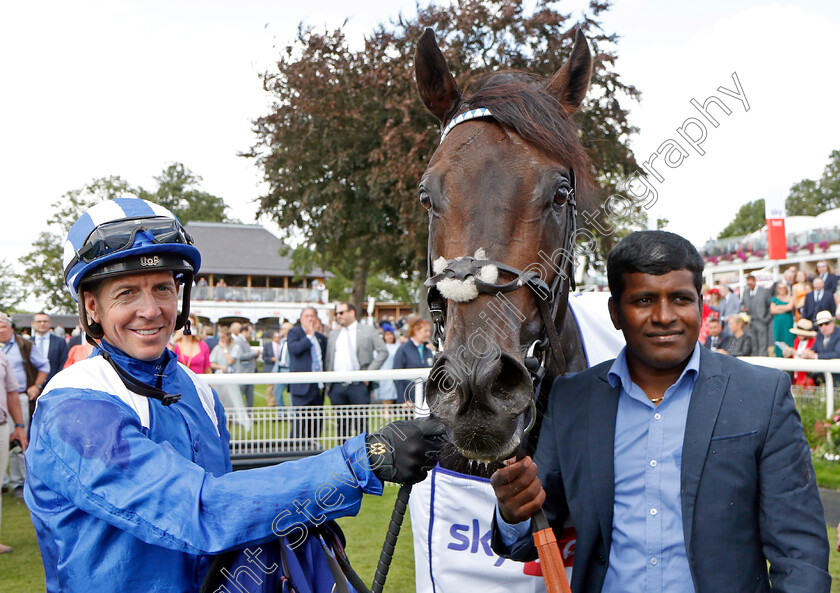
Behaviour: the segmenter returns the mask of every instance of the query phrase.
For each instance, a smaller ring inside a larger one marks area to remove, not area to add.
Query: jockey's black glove
[[[437,456],[443,445],[444,426],[438,420],[427,418],[402,421],[396,421],[386,425],[380,431],[369,434],[366,439],[367,450],[371,467],[376,477],[383,481],[396,482],[402,484],[412,484],[423,480],[429,470],[436,464]]]

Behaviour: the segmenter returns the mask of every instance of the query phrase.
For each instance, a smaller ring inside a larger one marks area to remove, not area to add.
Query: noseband
[[[562,305],[561,328],[567,305],[569,290],[575,288],[572,257],[563,257],[570,261],[554,277],[549,287],[536,270],[522,270],[485,257],[484,250],[479,249],[474,256],[458,257],[448,261],[441,257],[433,262],[431,258],[431,235],[427,259],[427,279],[424,284],[428,287],[428,303],[434,326],[434,341],[438,352],[442,352],[445,339],[447,301],[468,302],[483,294],[495,295],[509,293],[526,287],[533,292],[542,320],[542,329],[539,338],[525,347],[524,363],[536,387],[545,374],[547,350],[550,350],[560,374],[565,374],[567,369],[555,323],[556,316]],[[567,216],[564,256],[573,253],[573,244],[576,231],[576,185],[573,171],[571,174],[572,188],[566,202],[570,209]],[[441,143],[454,126],[472,119],[493,117],[488,108],[480,108],[460,114],[451,120],[441,133]],[[499,271],[513,278],[505,283],[497,283]]]

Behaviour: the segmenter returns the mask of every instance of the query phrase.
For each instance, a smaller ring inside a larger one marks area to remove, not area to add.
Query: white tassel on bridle
[[[444,298],[458,302],[468,302],[477,298],[479,291],[475,281],[475,277],[488,284],[495,284],[498,279],[498,268],[493,264],[488,264],[481,267],[477,276],[471,276],[463,280],[448,278],[443,278],[437,282],[436,287]],[[445,271],[448,264],[446,258],[440,257],[432,263],[434,274],[440,274]],[[486,259],[486,254],[484,248],[478,248],[475,253],[474,257],[477,261]],[[455,261],[463,258],[459,257]]]

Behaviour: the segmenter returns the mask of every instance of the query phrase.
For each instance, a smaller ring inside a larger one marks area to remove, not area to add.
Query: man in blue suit
[[[816,314],[822,311],[827,311],[833,316],[836,310],[836,305],[834,299],[834,293],[827,289],[824,280],[818,276],[812,280],[813,287],[813,291],[806,294],[804,303],[801,312],[804,317],[816,324]]]
[[[47,382],[56,374],[62,370],[67,359],[69,347],[64,339],[54,335],[51,331],[51,319],[49,315],[43,312],[38,312],[33,318],[33,326],[34,334],[33,339],[35,345],[48,360],[50,364],[50,370],[47,376]]]
[[[293,327],[288,331],[287,340],[290,372],[318,372],[323,370],[323,362],[327,344],[327,337],[316,331],[317,313],[314,308],[308,307],[301,312],[300,324]],[[310,384],[291,384],[289,388],[293,406],[322,406],[324,402],[323,384],[312,383]],[[320,432],[320,420],[316,418],[302,418],[298,414],[293,431],[293,436],[306,439],[317,439]]]
[[[838,286],[838,276],[834,274],[826,261],[822,260],[816,263],[816,277],[823,279],[825,290],[833,295]]]
[[[834,317],[829,311],[820,311],[816,316],[816,324],[819,330],[820,334],[816,339],[814,343],[813,349],[806,349],[801,355],[802,358],[809,359],[840,359],[840,332],[836,331],[836,325]],[[833,373],[833,378],[836,385],[840,378],[840,374]]]
[[[627,344],[618,357],[575,375],[558,378],[554,383],[534,459],[526,457],[497,471],[491,479],[498,499],[492,539],[493,549],[501,555],[523,561],[536,558],[527,518],[541,505],[556,533],[570,520],[577,532],[571,587],[575,593],[626,592],[689,593],[758,592],[775,592],[829,593],[827,531],[809,452],[786,374],[717,354],[699,346],[703,260],[689,242],[664,230],[632,233],[610,252],[607,266],[611,297],[608,308],[614,325],[623,332]]]

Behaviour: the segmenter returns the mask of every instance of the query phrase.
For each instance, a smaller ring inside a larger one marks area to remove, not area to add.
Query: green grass
[[[7,494],[2,497],[2,530],[0,541],[15,548],[13,553],[0,555],[0,593],[45,593],[44,573],[34,531],[29,514],[23,502]],[[348,541],[347,552],[354,568],[366,584],[371,584],[397,491],[396,487],[386,487],[383,497],[365,496],[359,516],[352,518],[345,518],[339,521]],[[410,520],[409,516],[405,519],[384,591],[390,593],[414,593],[414,564]],[[833,579],[831,593],[840,593],[840,553],[835,550],[836,526],[826,526],[831,550],[829,562],[829,571]]]
[[[827,533],[829,541],[830,551],[831,549],[829,560],[829,573],[832,578],[831,593],[840,593],[840,553],[836,549],[836,545],[837,535],[836,526],[827,526]]]
[[[817,481],[819,486],[836,490],[840,490],[840,463],[828,461],[815,455],[813,460]]]
[[[2,503],[2,531],[0,535],[0,542],[13,547],[13,553],[0,555],[0,593],[45,593],[44,572],[35,534],[28,510],[22,501],[4,493]],[[355,570],[370,587],[373,577],[397,492],[397,487],[386,487],[382,497],[365,496],[359,516],[342,519],[340,523],[348,542],[347,554]],[[406,516],[386,584],[386,590],[390,593],[414,593],[414,563],[410,519]]]
[[[17,499],[8,494],[2,494],[2,522],[0,534],[0,542],[13,547],[13,553],[0,555],[0,592],[15,592],[38,593],[45,592],[44,572],[35,533],[28,510],[21,499]]]
[[[358,516],[353,518],[345,518],[338,521],[344,532],[348,543],[347,554],[354,569],[368,586],[371,586],[398,490],[397,487],[388,486],[384,490],[383,497],[367,496],[363,498],[362,508]],[[403,523],[384,589],[387,593],[411,593],[415,592],[414,573],[414,560],[410,518],[407,513]]]

